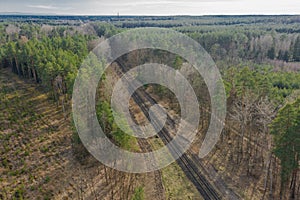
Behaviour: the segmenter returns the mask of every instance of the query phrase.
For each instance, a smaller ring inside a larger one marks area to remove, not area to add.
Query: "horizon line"
[[[46,13],[33,13],[13,12],[0,12],[0,16],[72,16],[77,17],[75,16],[82,17],[110,17],[114,16],[119,17],[129,17],[133,16],[152,17],[193,17],[214,16],[300,16],[300,13],[295,13],[289,14],[285,13],[281,13],[275,14],[277,13],[268,14],[260,13],[262,14],[256,13],[235,13],[211,14],[198,14],[200,15],[192,14],[178,14],[174,15],[162,14],[128,14],[122,15],[118,13],[116,14],[66,14]]]

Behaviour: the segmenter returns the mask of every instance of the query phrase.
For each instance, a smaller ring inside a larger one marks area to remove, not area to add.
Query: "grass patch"
[[[199,193],[195,187],[186,176],[182,170],[176,162],[175,162],[170,165],[162,170],[162,180],[164,185],[165,191],[166,199],[185,199],[202,200]],[[153,147],[153,149],[158,149],[164,146],[164,144],[159,137],[151,140],[151,144]]]
[[[141,186],[136,188],[132,197],[131,200],[144,200],[144,188]]]

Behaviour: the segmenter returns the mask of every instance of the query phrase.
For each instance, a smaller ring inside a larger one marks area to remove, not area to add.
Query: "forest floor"
[[[12,73],[9,68],[0,69],[0,152],[0,199],[111,199],[112,195],[116,199],[129,199],[132,192],[128,192],[125,198],[120,189],[127,186],[116,178],[115,182],[107,183],[104,172],[104,167],[90,155],[85,150],[82,146],[82,151],[77,151],[72,140],[74,133],[70,118],[65,119],[61,107],[56,105],[52,100],[49,100],[49,95],[43,91],[41,86],[38,86],[30,81],[20,78]],[[112,174],[115,172],[108,170]],[[131,180],[129,176],[126,179]]]
[[[9,68],[0,69],[0,156],[0,199],[105,199],[130,199],[135,188],[140,187],[144,187],[144,195],[145,199],[152,199],[160,196],[160,199],[201,199],[199,194],[194,187],[185,176],[177,164],[175,163],[166,168],[161,171],[161,180],[166,194],[153,194],[155,191],[155,177],[153,172],[141,175],[127,174],[106,168],[86,152],[83,146],[75,144],[73,140],[74,136],[74,132],[71,121],[69,117],[65,119],[61,107],[57,105],[54,101],[49,99],[49,94],[43,91],[42,86],[37,85],[31,81],[20,78],[11,72]],[[159,148],[160,144],[154,139],[151,143],[152,148]]]

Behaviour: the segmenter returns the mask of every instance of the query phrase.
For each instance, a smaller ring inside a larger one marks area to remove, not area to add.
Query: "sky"
[[[179,0],[25,0],[0,0],[0,13],[13,13],[17,12],[35,14],[49,14],[72,15],[117,15],[118,12],[121,15],[206,15],[233,14],[237,15],[244,14],[300,14],[300,0],[185,0],[187,1]]]

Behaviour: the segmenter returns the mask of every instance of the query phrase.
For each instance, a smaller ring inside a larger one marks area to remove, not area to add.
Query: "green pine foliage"
[[[295,102],[286,104],[278,113],[277,117],[274,120],[271,125],[271,132],[274,136],[275,145],[274,152],[277,157],[281,160],[281,164],[282,168],[281,170],[282,182],[285,183],[289,180],[293,171],[299,169],[300,153],[300,97]]]
[[[136,188],[132,198],[130,199],[133,200],[144,200],[144,191],[143,187],[140,187]]]
[[[293,57],[294,61],[300,62],[300,36],[298,36],[294,45],[293,53]]]
[[[107,101],[98,101],[96,108],[96,112],[97,114],[98,120],[103,130],[107,136],[115,142],[117,143],[117,145],[124,149],[132,151],[137,151],[139,147],[138,147],[136,138],[128,134],[131,129],[129,128],[127,123],[125,119],[122,119],[122,116],[118,115],[118,116],[121,120],[123,127],[128,127],[127,131],[126,132],[119,128],[114,120],[113,112],[112,111],[110,105]]]

